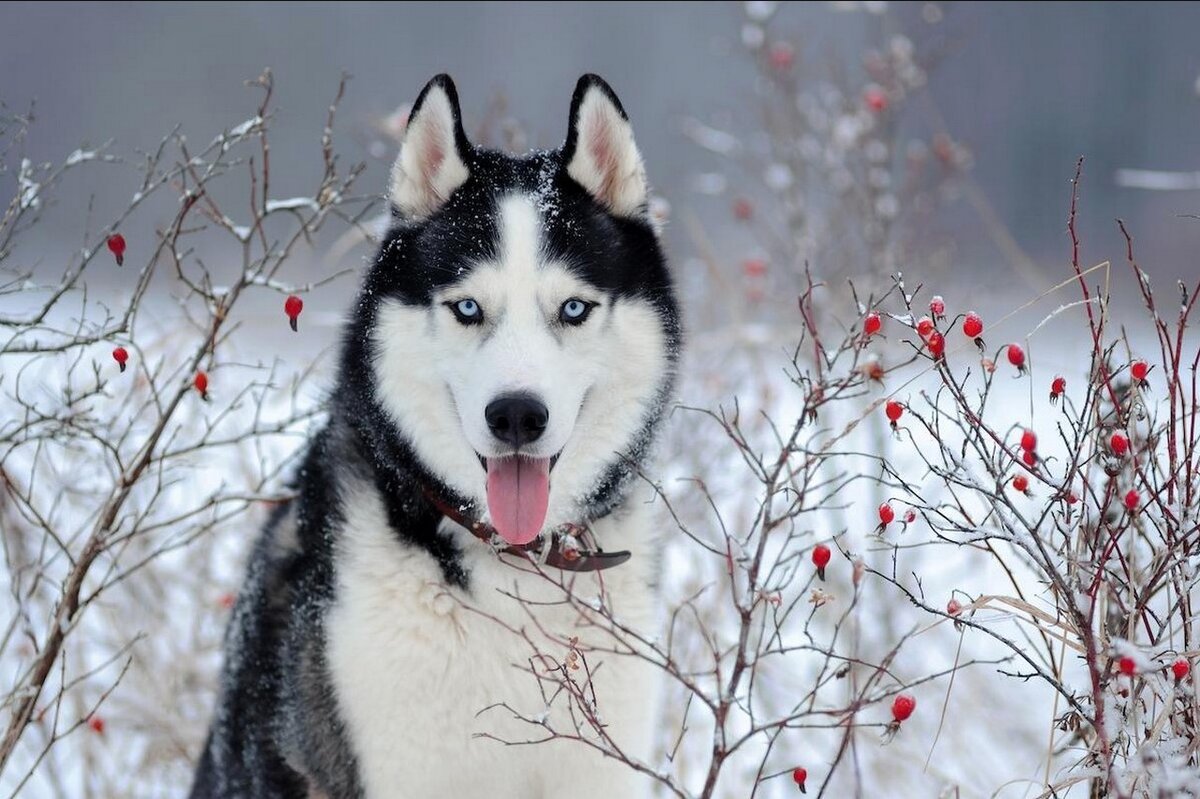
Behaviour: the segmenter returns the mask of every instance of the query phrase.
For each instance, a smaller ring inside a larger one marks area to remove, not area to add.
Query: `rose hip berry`
[[[932,314],[934,315],[935,319],[940,319],[944,318],[945,312],[945,304],[943,298],[938,294],[931,298],[929,307]]]
[[[126,249],[126,242],[124,237],[119,233],[114,233],[107,238],[106,243],[108,249],[113,255],[118,266],[122,266]]]
[[[89,718],[88,723],[89,728],[94,732],[98,734],[102,734],[105,732],[106,724],[103,718],[99,716],[94,715]]]
[[[1037,456],[1034,450],[1028,449],[1022,450],[1022,462],[1029,467],[1034,467],[1037,462]]]
[[[1127,452],[1129,448],[1129,439],[1122,433],[1118,432],[1114,432],[1110,439],[1110,447],[1113,453],[1119,457],[1123,457]]]
[[[1125,508],[1131,512],[1137,510],[1140,504],[1140,493],[1136,490],[1130,490],[1125,496],[1123,501]]]
[[[958,600],[951,598],[948,603],[946,610],[948,615],[953,616],[957,616],[961,613],[962,607]]]
[[[1031,451],[1036,450],[1037,444],[1037,437],[1035,432],[1025,428],[1020,441],[1020,445],[1022,449]]]
[[[1187,660],[1183,658],[1180,658],[1173,663],[1171,667],[1173,675],[1177,681],[1181,681],[1187,677],[1190,671],[1190,666]]]
[[[806,787],[807,771],[802,767],[798,767],[793,770],[792,775],[793,780],[802,793],[806,793]]]
[[[1052,382],[1049,399],[1052,404],[1057,402],[1057,401],[1065,391],[1066,385],[1065,377],[1060,376],[1056,376]]]
[[[1118,665],[1120,672],[1127,676],[1132,676],[1136,674],[1137,670],[1137,665],[1135,659],[1130,656],[1125,656],[1120,658]]]
[[[1133,361],[1131,365],[1131,373],[1134,379],[1140,382],[1144,382],[1145,381],[1149,371],[1149,365],[1143,360]]]
[[[929,317],[923,316],[918,321],[916,325],[916,329],[919,335],[924,338],[928,337],[934,330],[934,323]]]
[[[881,89],[873,87],[864,92],[864,100],[868,108],[873,112],[880,113],[886,110],[888,106],[888,98],[885,92]]]
[[[894,429],[898,420],[902,417],[904,408],[899,402],[892,400],[886,403],[885,408],[885,413]]]
[[[208,378],[206,373],[202,371],[198,371],[194,377],[193,384],[197,392],[201,395],[201,399],[208,402]]]
[[[1012,486],[1017,492],[1026,493],[1029,487],[1029,480],[1023,475],[1017,475],[1012,480]]]
[[[813,548],[811,556],[812,561],[817,570],[817,575],[821,580],[825,580],[825,569],[831,558],[831,550],[826,544],[819,544]]]
[[[944,353],[945,347],[945,340],[943,335],[939,332],[933,330],[926,339],[926,344],[931,356],[936,360],[941,359]]]
[[[795,51],[791,44],[784,42],[777,42],[771,46],[768,55],[768,59],[771,66],[778,71],[787,71],[793,66],[795,59]]]
[[[767,269],[767,265],[765,260],[757,258],[751,258],[745,260],[742,265],[744,274],[748,277],[755,278],[760,278],[766,275]]]
[[[1025,352],[1021,346],[1015,343],[1008,345],[1006,353],[1009,362],[1018,369],[1019,374],[1025,374],[1026,370],[1025,364],[1026,360]]]
[[[887,503],[882,503],[878,509],[878,514],[880,521],[880,529],[885,527],[893,521],[895,517],[894,509]]]
[[[983,324],[981,318],[974,312],[968,312],[965,317],[962,326],[963,333],[969,338],[975,339],[982,335],[983,329]]]
[[[893,699],[892,708],[892,715],[894,720],[897,724],[901,723],[909,718],[915,710],[916,704],[915,698],[908,694],[900,694]]]
[[[873,311],[866,315],[863,325],[864,335],[871,336],[877,333],[881,330],[882,322],[880,315]]]
[[[112,357],[118,364],[121,372],[125,371],[129,355],[127,350],[123,347],[119,346],[112,351]]]
[[[302,311],[304,304],[302,299],[299,296],[291,295],[286,298],[284,305],[285,315],[288,317],[290,326],[293,332],[298,331],[298,318]]]

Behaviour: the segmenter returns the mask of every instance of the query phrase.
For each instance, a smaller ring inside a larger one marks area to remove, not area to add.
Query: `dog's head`
[[[570,108],[567,138],[559,150],[514,157],[472,146],[464,132],[456,89],[448,76],[437,76],[423,89],[413,106],[392,176],[390,198],[396,220],[367,276],[352,335],[362,335],[363,369],[369,372],[371,401],[432,476],[456,494],[486,509],[491,522],[510,543],[525,543],[549,527],[606,511],[616,502],[635,465],[644,457],[673,381],[679,326],[669,273],[647,207],[647,182],[630,123],[617,97],[603,80],[590,74],[579,81]]]

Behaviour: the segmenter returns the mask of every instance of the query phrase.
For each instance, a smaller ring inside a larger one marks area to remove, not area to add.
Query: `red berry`
[[[1183,680],[1189,674],[1190,666],[1187,660],[1181,657],[1172,664],[1171,669],[1174,676],[1177,681]]]
[[[882,325],[882,321],[880,315],[873,311],[866,315],[863,326],[865,336],[870,336],[879,332]]]
[[[288,318],[292,330],[297,332],[298,326],[298,318],[303,309],[304,302],[299,296],[291,295],[286,298],[284,305],[285,314]]]
[[[940,295],[936,295],[931,298],[929,307],[932,314],[937,318],[943,317],[945,313],[945,304],[943,299]]]
[[[1065,378],[1061,376],[1056,376],[1052,382],[1050,394],[1050,401],[1053,403],[1065,392],[1066,384]]]
[[[752,278],[759,278],[765,276],[767,269],[767,264],[763,259],[751,258],[744,261],[742,267],[745,275]]]
[[[128,352],[124,347],[118,346],[112,352],[112,357],[118,364],[121,372],[125,372],[128,359]]]
[[[915,698],[908,694],[901,694],[896,696],[892,704],[892,712],[893,718],[896,723],[902,722],[908,719],[914,711],[916,706],[916,702]]]
[[[1130,656],[1125,656],[1120,658],[1118,666],[1121,673],[1127,676],[1133,676],[1137,670],[1137,665],[1135,659]]]
[[[771,67],[779,71],[787,71],[793,66],[795,59],[795,51],[791,44],[781,41],[772,45],[768,54],[768,59]]]
[[[1068,505],[1076,504],[1080,499],[1074,491],[1068,491],[1066,498],[1066,501]]]
[[[805,784],[807,777],[807,771],[802,767],[796,767],[792,773],[792,777],[795,783],[800,789],[802,793],[806,792],[806,788]]]
[[[887,109],[889,102],[886,93],[881,89],[877,87],[870,87],[864,93],[864,101],[869,109],[877,113],[883,112]]]
[[[889,503],[882,503],[878,509],[878,515],[882,526],[885,526],[893,521],[895,517],[894,511]]]
[[[926,345],[931,355],[935,360],[939,359],[943,356],[945,347],[945,341],[944,336],[940,333],[935,331],[930,333],[926,340]]]
[[[124,255],[126,248],[126,242],[123,236],[119,233],[115,233],[107,238],[106,244],[108,249],[114,256],[118,266],[123,266]]]
[[[1012,480],[1012,486],[1015,490],[1023,493],[1027,491],[1029,486],[1029,480],[1023,475],[1017,475]]]
[[[94,715],[89,718],[88,723],[89,728],[94,732],[98,734],[104,734],[106,726],[104,719],[99,716]]]
[[[952,598],[948,602],[946,610],[948,615],[955,616],[960,615],[962,608],[961,604],[957,600]]]
[[[831,550],[826,544],[819,544],[812,550],[811,557],[812,561],[817,570],[818,575],[823,581],[825,577],[825,569],[831,558]]]
[[[891,400],[886,403],[885,410],[887,416],[893,425],[901,418],[904,410],[902,405],[898,401]]]
[[[911,524],[915,522],[917,517],[916,513],[912,508],[906,511],[904,518],[904,522],[907,524]]]
[[[1131,363],[1131,372],[1133,377],[1140,382],[1145,380],[1148,374],[1149,368],[1148,364],[1144,360],[1139,360]]]
[[[1032,451],[1036,449],[1037,443],[1037,435],[1031,430],[1025,429],[1022,435],[1020,444],[1022,449]]]
[[[1125,435],[1119,432],[1114,432],[1110,439],[1110,447],[1114,454],[1119,457],[1123,457],[1129,449],[1129,440]]]
[[[934,323],[929,317],[923,316],[918,321],[916,325],[916,329],[919,335],[923,338],[927,338],[934,329]]]
[[[201,395],[202,399],[208,400],[207,388],[208,390],[208,378],[205,372],[200,371],[195,374],[193,383],[196,390]]]
[[[1010,344],[1007,349],[1007,357],[1010,363],[1023,372],[1025,363],[1025,353],[1021,346],[1017,344]]]
[[[1140,496],[1137,490],[1131,490],[1124,496],[1124,504],[1127,510],[1134,511],[1140,506]]]
[[[735,218],[741,221],[747,221],[753,216],[753,205],[747,198],[736,198],[732,208]]]
[[[973,339],[979,337],[983,331],[983,324],[981,318],[974,312],[969,312],[965,317],[962,327],[963,333],[968,337]]]
[[[1034,450],[1026,449],[1022,453],[1022,462],[1029,467],[1035,466],[1037,461],[1037,456]]]

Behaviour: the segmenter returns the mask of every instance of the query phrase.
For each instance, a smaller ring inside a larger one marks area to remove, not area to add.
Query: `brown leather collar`
[[[424,495],[442,515],[465,528],[481,541],[503,553],[522,555],[532,561],[568,571],[584,572],[605,570],[622,564],[632,557],[629,551],[605,552],[598,547],[586,548],[581,544],[592,537],[587,526],[572,524],[561,525],[549,534],[549,552],[542,553],[544,535],[529,544],[497,546],[494,542],[503,540],[492,526],[471,517],[445,500],[428,486],[422,486]]]

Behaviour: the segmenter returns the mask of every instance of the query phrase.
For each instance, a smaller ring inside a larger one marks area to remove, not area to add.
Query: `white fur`
[[[521,390],[538,396],[549,410],[549,427],[528,453],[546,457],[562,452],[551,478],[547,529],[578,519],[579,506],[617,450],[629,444],[652,405],[668,365],[663,331],[655,309],[649,303],[628,299],[616,302],[571,274],[565,267],[542,258],[539,212],[533,198],[517,195],[501,202],[499,260],[474,267],[462,281],[438,295],[429,309],[391,302],[380,308],[376,337],[380,358],[376,366],[379,396],[399,426],[409,433],[419,456],[444,483],[486,508],[486,474],[476,455],[503,455],[485,423],[484,408],[500,394]],[[601,303],[581,327],[564,327],[556,321],[561,304],[572,297]],[[472,298],[483,308],[485,323],[463,327],[443,302]]]
[[[434,559],[424,550],[400,546],[387,526],[382,505],[370,486],[348,487],[347,518],[338,538],[336,603],[326,620],[329,666],[368,799],[629,799],[647,794],[647,779],[579,742],[560,741],[529,746],[510,746],[475,735],[484,732],[512,741],[538,740],[547,731],[515,720],[509,711],[493,706],[502,702],[530,718],[547,711],[536,679],[525,670],[535,650],[514,630],[528,633],[539,652],[562,661],[567,649],[542,635],[522,604],[501,592],[543,602],[562,599],[562,592],[541,576],[521,569],[510,556],[498,556],[459,527],[445,523],[457,536],[471,580],[470,592],[446,586]],[[609,546],[634,550],[634,559],[612,571],[575,575],[574,595],[584,601],[599,596],[600,581],[621,622],[649,631],[653,616],[649,506],[641,496],[625,510],[596,523],[596,532]],[[635,757],[646,758],[652,732],[657,676],[653,667],[635,657],[588,653],[601,717],[618,746]],[[566,605],[535,606],[539,627],[562,640],[578,634],[585,648],[592,641],[612,646],[604,632],[580,624],[580,612]],[[562,731],[575,731],[560,699],[546,717]]]
[[[580,104],[574,123],[578,137],[575,152],[567,167],[568,174],[615,214],[629,216],[639,213],[646,203],[647,181],[641,156],[635,142],[631,126],[603,90],[593,86],[588,90]]]
[[[469,177],[469,170],[456,149],[455,134],[455,113],[448,95],[441,86],[434,84],[428,91],[414,117],[409,119],[404,135],[399,155],[392,169],[390,197],[393,203],[405,216],[416,219],[425,217],[437,210]]]

